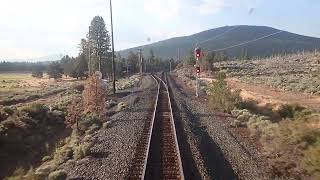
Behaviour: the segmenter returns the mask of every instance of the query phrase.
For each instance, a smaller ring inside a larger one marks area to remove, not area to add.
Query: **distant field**
[[[27,102],[61,92],[66,90],[76,84],[81,83],[81,81],[77,81],[74,79],[68,78],[64,78],[58,81],[52,80],[54,79],[49,79],[47,75],[42,78],[36,78],[32,77],[30,73],[22,72],[24,73],[0,73],[0,105],[10,105],[22,102]]]
[[[0,95],[3,95],[4,93],[15,92],[19,92],[27,90],[36,90],[40,88],[42,83],[42,85],[43,85],[49,81],[49,79],[45,77],[41,79],[35,78],[31,76],[31,73],[0,73]]]

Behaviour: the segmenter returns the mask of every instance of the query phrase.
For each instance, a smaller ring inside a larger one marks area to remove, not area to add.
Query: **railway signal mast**
[[[196,72],[196,97],[200,96],[199,95],[199,84],[200,72],[200,68],[199,63],[201,56],[201,50],[198,46],[195,50],[196,66],[195,64]]]

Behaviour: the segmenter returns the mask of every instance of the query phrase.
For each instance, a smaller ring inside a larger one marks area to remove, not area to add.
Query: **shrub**
[[[84,158],[84,157],[89,155],[90,154],[90,150],[91,144],[89,143],[85,143],[81,145],[80,145],[76,147],[75,146],[74,157],[73,155],[74,159],[78,160]]]
[[[285,118],[293,118],[295,113],[301,111],[305,109],[305,108],[298,105],[292,105],[284,104],[286,105],[281,105],[279,109],[278,108],[278,112],[280,116],[280,117]]]
[[[35,117],[42,117],[42,119],[45,115],[47,111],[48,110],[46,106],[42,104],[40,104],[34,103],[36,104],[27,105],[29,106],[24,106],[21,110],[22,112],[26,112],[29,116],[34,118]]]
[[[50,156],[45,156],[42,158],[42,162],[46,162],[52,159],[52,157]]]
[[[88,128],[94,124],[96,124],[100,126],[102,125],[102,123],[99,116],[97,114],[93,113],[89,113],[85,115],[86,116],[82,118],[79,122],[79,128],[84,131],[87,130],[88,130]]]
[[[105,108],[106,97],[107,95],[106,93],[107,91],[104,84],[95,76],[90,76],[87,84],[85,87],[83,94],[83,102],[85,109],[85,113],[89,112],[90,113],[94,113],[98,114],[102,113]]]
[[[275,124],[270,125],[268,126],[273,128],[272,131],[266,127],[266,131],[262,131],[262,137],[261,141],[266,151],[266,154],[269,158],[271,163],[270,164],[272,172],[275,176],[289,178],[293,178],[300,175],[301,177],[301,172],[306,171],[309,175],[318,177],[319,173],[319,168],[320,156],[318,155],[319,151],[319,147],[320,132],[318,128],[313,124],[319,123],[319,116],[313,115],[305,115],[304,117],[300,115],[299,118],[302,118],[304,120],[291,120],[287,119],[280,122],[276,124],[279,126],[271,126]]]
[[[91,134],[96,131],[100,129],[101,127],[101,125],[96,124],[92,124],[88,129],[86,132],[86,134]]]
[[[36,174],[39,176],[43,177],[47,177],[50,172],[51,172],[57,168],[56,165],[55,165],[52,163],[47,163],[43,165],[42,165],[36,169],[38,170],[35,171],[35,175]],[[46,178],[41,178],[44,179]]]
[[[68,145],[63,146],[62,148],[58,148],[55,153],[54,155],[54,159],[53,159],[56,165],[59,165],[65,163],[67,160],[72,159],[73,155],[73,150],[72,148],[67,146]]]
[[[4,180],[39,180],[42,178],[36,174],[35,173],[34,169],[32,167],[27,171],[26,172],[23,168],[19,167],[20,168],[17,168],[14,172],[12,176],[6,177],[5,176]]]
[[[219,73],[217,76],[217,81],[211,83],[210,87],[209,88],[209,97],[210,101],[216,108],[220,107],[227,112],[231,112],[234,109],[240,105],[242,100],[240,96],[240,91],[230,91],[232,90],[228,88],[226,83],[224,80],[225,76],[226,77],[224,73]]]
[[[13,107],[9,107],[7,106],[3,108],[3,111],[7,113],[9,115],[13,115],[16,110],[17,109]]]
[[[315,145],[310,147],[303,153],[304,155],[300,165],[304,169],[310,174],[313,179],[320,179],[320,140],[317,141],[319,142]]]
[[[76,147],[75,146],[74,151],[73,158],[77,160],[82,159],[84,157],[85,157],[83,149],[83,148],[81,145]]]
[[[67,179],[67,173],[63,170],[58,170],[56,171],[55,171],[49,174],[48,179],[51,180],[63,180]]]
[[[43,72],[41,71],[32,71],[32,77],[41,78],[43,77]]]

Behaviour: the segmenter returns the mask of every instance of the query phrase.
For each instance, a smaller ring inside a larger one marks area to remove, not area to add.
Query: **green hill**
[[[243,25],[239,26],[226,26],[201,32],[199,33],[188,36],[172,38],[147,45],[128,49],[119,52],[122,56],[127,57],[129,51],[138,52],[139,47],[143,49],[144,56],[149,54],[150,49],[153,49],[155,55],[164,59],[171,58],[177,59],[178,53],[178,49],[180,49],[180,56],[184,57],[195,47],[197,42],[202,42],[208,39],[214,38],[216,39],[202,43],[200,46],[204,52],[211,50],[220,49],[262,37],[280,31],[280,30],[269,27],[261,26],[249,26]],[[268,56],[273,54],[286,53],[290,53],[298,51],[320,49],[320,38],[308,37],[284,31],[280,33],[242,46],[232,48],[225,51],[230,57],[239,57],[245,50],[249,56]]]

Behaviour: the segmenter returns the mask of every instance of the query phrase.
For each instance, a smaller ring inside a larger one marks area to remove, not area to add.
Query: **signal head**
[[[201,49],[200,48],[196,48],[195,51],[195,56],[198,58],[202,57],[201,56]]]

